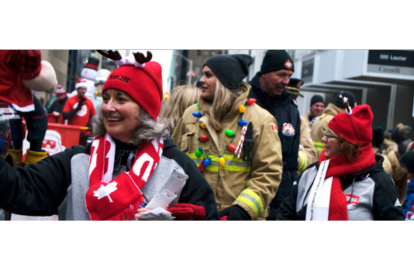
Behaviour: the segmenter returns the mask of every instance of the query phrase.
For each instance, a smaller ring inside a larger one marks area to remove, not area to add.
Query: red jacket
[[[11,103],[16,110],[25,112],[34,111],[34,106],[32,91],[24,85],[23,80],[29,80],[38,76],[42,68],[41,63],[41,54],[39,50],[0,50],[0,101]]]

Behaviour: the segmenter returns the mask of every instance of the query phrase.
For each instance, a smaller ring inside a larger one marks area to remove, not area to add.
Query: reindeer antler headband
[[[120,67],[120,66],[129,65],[133,65],[136,67],[145,67],[145,63],[151,61],[152,57],[152,53],[149,51],[147,51],[147,55],[146,57],[140,52],[133,52],[134,57],[136,61],[129,60],[129,57],[123,58],[117,50],[106,50],[108,51],[101,50],[97,50],[97,52],[106,57],[112,60]]]
[[[348,98],[343,96],[343,95],[338,96],[341,98],[342,98],[344,106],[345,106],[345,110],[349,117],[353,128],[356,135],[359,140],[361,139],[361,134],[360,136],[359,130],[355,124],[354,120],[353,119],[352,113],[352,109],[350,105],[349,104]]]

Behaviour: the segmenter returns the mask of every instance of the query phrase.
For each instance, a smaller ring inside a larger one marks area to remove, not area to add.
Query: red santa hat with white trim
[[[84,78],[80,78],[79,80],[78,78],[77,84],[76,82],[75,89],[76,89],[80,87],[85,87],[87,90],[88,86],[87,88],[87,82]]]

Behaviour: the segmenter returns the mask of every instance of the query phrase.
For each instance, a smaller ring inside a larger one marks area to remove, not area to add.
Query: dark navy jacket
[[[278,132],[282,147],[283,165],[283,173],[281,182],[276,196],[270,205],[270,210],[269,219],[274,219],[279,207],[279,205],[290,193],[292,185],[298,178],[297,171],[298,167],[297,163],[300,140],[300,115],[296,104],[287,92],[283,91],[281,95],[277,97],[270,97],[268,93],[261,89],[259,81],[260,72],[258,72],[254,78],[248,83],[252,86],[248,98],[255,98],[257,104],[271,113],[277,121],[278,127]],[[292,136],[284,130],[284,124],[291,124],[294,130],[294,135]]]

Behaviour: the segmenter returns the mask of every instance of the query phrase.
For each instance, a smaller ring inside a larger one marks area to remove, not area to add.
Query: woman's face
[[[338,135],[337,133],[336,133],[332,130],[328,128],[327,135],[323,136],[322,140],[325,144],[325,156],[328,160],[329,159],[337,155],[341,154],[339,150]],[[326,136],[328,135],[329,137]]]
[[[215,93],[216,88],[216,84],[217,78],[208,66],[204,66],[203,71],[203,75],[201,79],[200,80],[202,93],[201,93],[200,97],[206,100],[213,101]]]
[[[110,135],[114,138],[122,142],[128,142],[130,139],[134,130],[139,126],[138,116],[140,115],[140,106],[126,93],[111,89],[107,89],[102,95],[103,101],[101,105],[101,113],[102,111],[104,125],[107,132]]]

